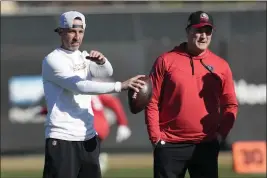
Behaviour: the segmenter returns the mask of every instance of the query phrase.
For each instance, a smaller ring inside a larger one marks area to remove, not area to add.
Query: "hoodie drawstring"
[[[192,57],[190,57],[190,63],[192,70],[192,75],[194,75],[194,63]]]
[[[213,73],[212,68],[205,64],[202,59],[200,59],[200,63],[213,75],[216,79],[218,79],[216,75]],[[194,75],[194,63],[192,57],[190,57],[190,63],[192,70],[192,75]]]

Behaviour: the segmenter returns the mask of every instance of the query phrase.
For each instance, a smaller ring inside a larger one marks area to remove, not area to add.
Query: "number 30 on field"
[[[254,173],[258,174],[257,173],[261,174],[261,173],[265,174],[266,172],[266,142],[264,141],[244,141],[240,142],[235,142],[232,146],[233,161],[234,171],[238,173],[247,173],[249,174]]]

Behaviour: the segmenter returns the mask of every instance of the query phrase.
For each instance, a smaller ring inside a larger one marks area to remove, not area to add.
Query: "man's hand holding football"
[[[143,77],[145,77],[145,75],[138,75],[134,77],[129,79],[126,81],[122,82],[122,90],[125,90],[132,89],[136,92],[139,92],[139,89],[142,89],[145,84],[146,83],[138,78]]]

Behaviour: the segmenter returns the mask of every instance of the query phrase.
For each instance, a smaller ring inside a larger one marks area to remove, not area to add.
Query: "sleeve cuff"
[[[119,93],[120,91],[121,93],[121,82],[115,82],[115,86],[114,87],[115,91]]]

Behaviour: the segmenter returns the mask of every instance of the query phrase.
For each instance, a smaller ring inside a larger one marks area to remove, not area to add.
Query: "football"
[[[131,89],[128,90],[128,102],[130,110],[133,114],[136,114],[140,112],[145,109],[145,108],[149,102],[152,96],[152,83],[149,77],[148,76],[139,78],[141,80],[145,82],[145,84],[144,86],[138,93]]]

